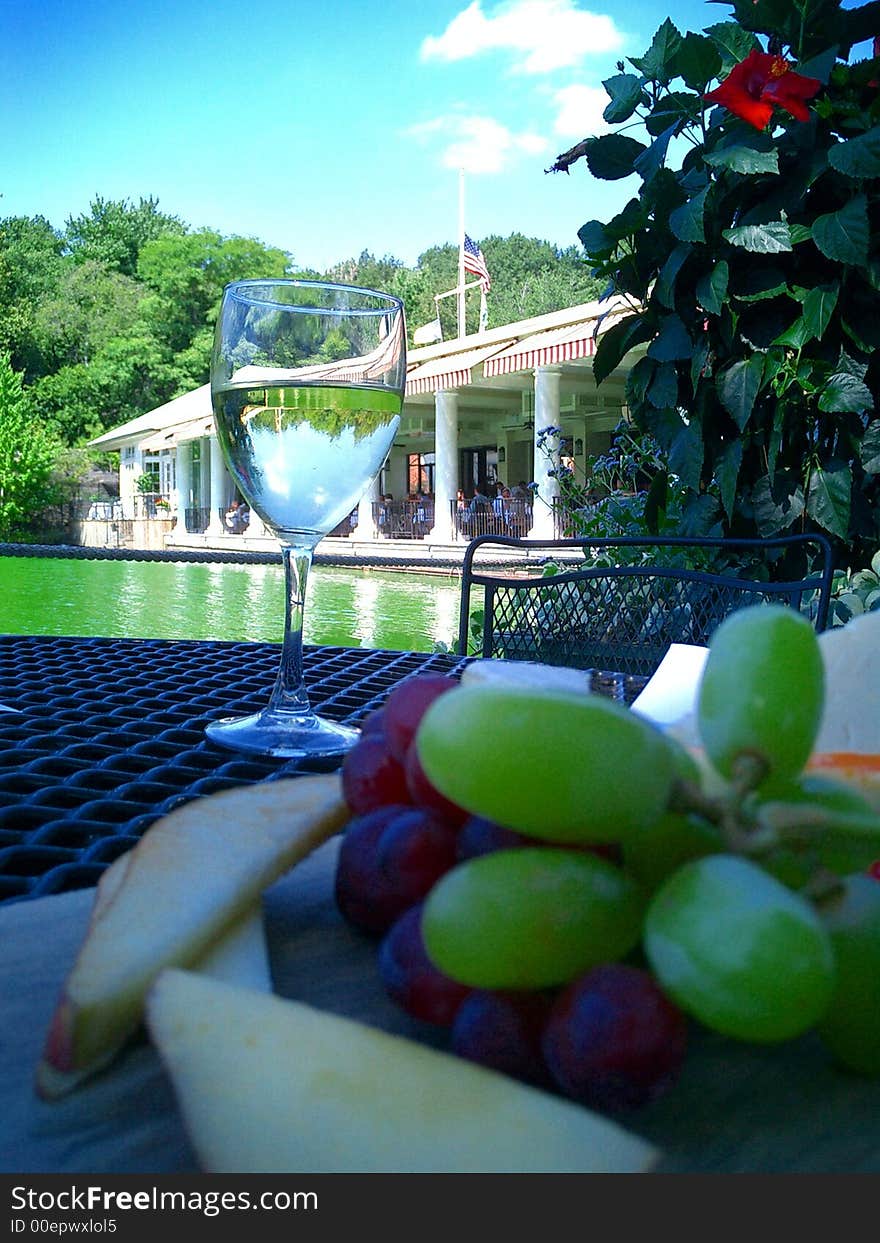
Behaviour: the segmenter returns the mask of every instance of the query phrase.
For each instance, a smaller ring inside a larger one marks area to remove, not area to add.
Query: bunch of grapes
[[[343,789],[352,814],[341,844],[336,879],[338,909],[354,926],[380,939],[378,968],[389,995],[416,1019],[449,1028],[452,1052],[607,1112],[643,1105],[669,1088],[681,1070],[692,1022],[746,1042],[779,1043],[815,1028],[838,1063],[864,1074],[880,1074],[880,815],[854,787],[806,770],[825,705],[824,668],[817,638],[810,624],[790,608],[769,604],[730,615],[713,636],[697,702],[701,747],[691,751],[639,714],[601,697],[514,682],[422,675],[401,684],[372,718],[342,768]]]

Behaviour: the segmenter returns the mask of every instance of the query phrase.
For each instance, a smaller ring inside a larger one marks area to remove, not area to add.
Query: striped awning
[[[430,360],[414,368],[407,377],[406,388],[407,396],[450,388],[465,386],[472,382],[472,371],[491,356],[509,347],[510,341],[502,341]]]
[[[585,320],[563,327],[534,334],[515,342],[486,360],[484,364],[484,376],[488,378],[530,369],[544,365],[575,360],[592,356],[596,349],[596,320]]]

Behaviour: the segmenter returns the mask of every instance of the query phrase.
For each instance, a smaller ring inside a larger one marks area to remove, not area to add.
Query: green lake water
[[[283,629],[283,570],[275,565],[248,566],[0,557],[0,633],[73,636],[265,641],[280,642]],[[318,566],[311,571],[307,596],[305,640],[309,644],[431,651],[437,641],[453,645],[458,635],[459,577]]]

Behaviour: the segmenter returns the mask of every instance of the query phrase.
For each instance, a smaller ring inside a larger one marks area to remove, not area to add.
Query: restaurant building
[[[423,559],[460,552],[472,536],[496,531],[552,539],[558,484],[548,471],[554,464],[540,444],[547,427],[562,428],[562,439],[555,441],[580,475],[591,458],[608,450],[612,431],[626,412],[623,386],[633,359],[629,358],[598,387],[591,368],[598,336],[623,314],[622,304],[606,301],[580,305],[475,334],[408,351],[406,395],[398,435],[377,479],[353,513],[319,546],[319,553],[337,549],[357,558],[405,545],[407,556]],[[242,533],[226,517],[237,494],[214,431],[209,388],[206,384],[92,440],[92,448],[120,451],[119,501],[93,505],[81,525],[81,541],[90,545],[181,548],[277,547],[255,513]],[[503,508],[490,506],[500,484],[513,494]],[[490,504],[471,504],[476,492],[488,496]]]

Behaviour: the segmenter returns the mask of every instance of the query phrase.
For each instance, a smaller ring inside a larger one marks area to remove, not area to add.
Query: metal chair
[[[705,645],[716,626],[734,610],[763,601],[782,602],[808,615],[818,632],[826,628],[831,597],[833,569],[831,544],[823,535],[811,534],[767,539],[644,538],[535,540],[490,535],[470,541],[463,562],[458,654],[468,655],[473,589],[484,588],[482,631],[476,654],[651,677],[672,643]]]

